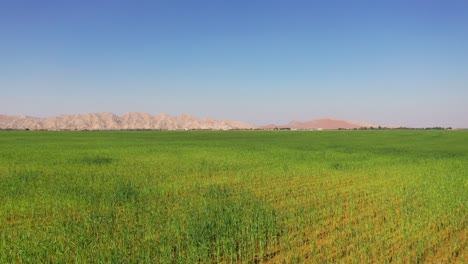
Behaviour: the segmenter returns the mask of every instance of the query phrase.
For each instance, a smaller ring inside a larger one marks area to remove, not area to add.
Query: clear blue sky
[[[239,0],[135,1],[1,0],[0,8],[0,113],[40,116],[104,111],[119,114],[130,111],[143,111],[154,114],[163,112],[174,115],[189,113],[199,117],[227,118],[256,124],[283,123],[292,119],[303,120],[325,117],[363,121],[387,125],[468,127],[468,1],[431,0],[417,1],[347,1]]]

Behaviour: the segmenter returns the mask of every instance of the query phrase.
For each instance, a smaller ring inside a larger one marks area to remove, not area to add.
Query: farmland
[[[77,263],[113,262],[186,263],[238,262],[243,263],[263,263],[341,262],[354,263],[397,262],[468,262],[468,131],[230,131],[226,132],[204,131],[124,131],[78,132],[0,131],[0,263],[28,262]]]

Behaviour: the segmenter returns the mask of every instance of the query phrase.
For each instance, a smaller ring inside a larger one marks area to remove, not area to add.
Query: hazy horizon
[[[320,1],[141,1],[137,3],[128,1],[82,1],[78,2],[54,1],[1,1],[0,6],[0,27],[2,38],[0,45],[0,114],[44,117],[65,114],[111,112],[120,115],[127,112],[167,113],[171,115],[190,114],[200,118],[208,117],[244,121],[254,125],[283,124],[293,120],[305,121],[320,118],[333,118],[393,126],[429,127],[434,126],[468,128],[468,2],[464,1]]]

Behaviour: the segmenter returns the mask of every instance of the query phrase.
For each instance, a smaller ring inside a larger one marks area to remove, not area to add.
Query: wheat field
[[[468,131],[182,131],[84,131],[80,132],[0,131],[0,263],[7,263],[247,263],[386,263],[390,262],[467,263],[468,209]]]

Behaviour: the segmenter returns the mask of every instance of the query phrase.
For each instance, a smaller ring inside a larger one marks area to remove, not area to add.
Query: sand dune
[[[373,126],[369,124],[350,121],[333,119],[331,118],[325,118],[323,119],[319,119],[303,122],[293,120],[287,124],[283,125],[279,125],[271,124],[260,128],[267,129],[281,128],[302,129],[336,129],[343,128],[350,129],[364,127],[368,127]]]

